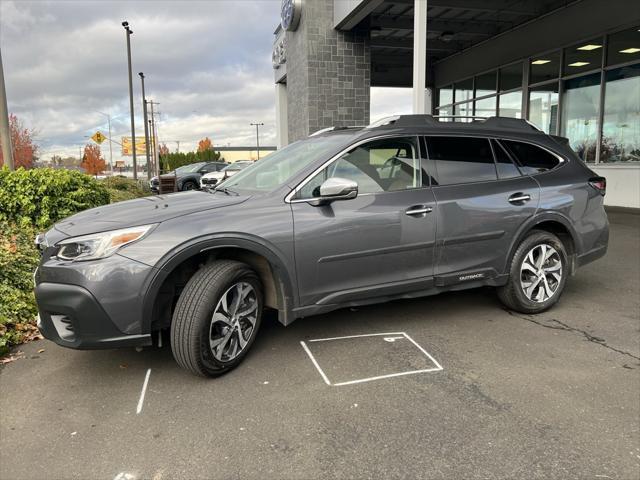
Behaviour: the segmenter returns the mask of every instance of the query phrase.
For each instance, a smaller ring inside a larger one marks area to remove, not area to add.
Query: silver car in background
[[[202,176],[200,180],[200,189],[209,189],[214,188],[219,184],[247,167],[252,165],[256,162],[249,160],[239,160],[228,165],[219,171],[209,173]]]

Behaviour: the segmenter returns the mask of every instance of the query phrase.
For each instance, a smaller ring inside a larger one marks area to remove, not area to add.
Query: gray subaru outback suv
[[[138,199],[88,210],[63,220],[37,239],[43,255],[35,276],[40,328],[44,336],[65,347],[85,349],[151,345],[163,330],[169,330],[173,355],[181,366],[197,375],[216,376],[233,368],[244,358],[256,337],[264,309],[273,309],[285,326],[297,319],[345,307],[483,286],[495,286],[500,300],[510,309],[535,315],[557,303],[568,278],[577,268],[606,254],[609,226],[603,206],[605,179],[596,175],[569,148],[566,139],[546,135],[520,119],[494,118],[472,123],[442,122],[428,115],[392,117],[369,127],[322,131],[266,157],[208,192],[189,192]]]

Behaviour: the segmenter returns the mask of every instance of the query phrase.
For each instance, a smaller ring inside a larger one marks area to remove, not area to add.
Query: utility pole
[[[256,136],[257,156],[257,160],[261,159],[260,158],[259,141],[259,128],[260,126],[264,126],[264,123],[250,123],[251,126],[255,126],[256,128]]]
[[[131,131],[132,152],[133,164],[133,176],[134,180],[137,180],[137,167],[136,152],[135,129],[134,115],[133,92],[132,74],[131,57],[130,37],[133,33],[127,21],[123,21],[121,25],[125,28],[126,34],[127,46],[128,68],[129,91],[130,101]]]
[[[147,114],[147,103],[145,93],[145,85],[144,81],[145,77],[143,72],[138,72],[141,79],[142,88],[143,106],[143,112],[145,135],[145,148],[146,154],[147,172],[147,176],[150,181],[151,178],[152,164],[150,164],[149,141],[148,117]]]
[[[11,138],[6,94],[3,69],[2,63],[1,52],[0,53],[0,141],[2,145],[2,151],[4,163],[10,170],[14,170],[13,150],[11,142]]]
[[[111,120],[111,115],[103,112],[97,111],[97,113],[99,113],[107,117],[108,121],[109,141],[109,163],[112,176],[113,174],[113,166],[112,145],[112,141]]]
[[[154,109],[154,105],[159,105],[159,103],[152,100],[147,101],[151,106],[151,119],[150,123],[152,128],[151,133],[153,140],[153,156],[155,165],[159,168],[159,162],[157,142],[157,130],[155,118],[155,114]]]

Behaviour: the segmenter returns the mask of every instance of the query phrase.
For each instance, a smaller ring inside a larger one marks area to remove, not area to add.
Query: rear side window
[[[491,140],[494,152],[496,162],[496,166],[499,179],[504,179],[513,178],[521,176],[519,169],[518,169],[502,146],[496,140]]]
[[[504,145],[511,155],[518,163],[524,174],[534,174],[548,171],[559,165],[560,161],[556,156],[538,146],[527,143],[509,140],[499,140]]]
[[[490,144],[488,139],[468,137],[451,137],[429,136],[427,139],[429,158],[435,162],[439,185],[446,185],[475,182],[497,180],[496,169]]]

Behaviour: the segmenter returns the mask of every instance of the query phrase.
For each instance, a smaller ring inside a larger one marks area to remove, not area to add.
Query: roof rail
[[[427,114],[413,114],[409,115],[399,115],[383,118],[364,128],[370,129],[387,126],[415,126],[437,126],[443,124],[438,120],[445,119],[469,119],[474,120],[473,125],[476,127],[480,126],[490,128],[507,129],[511,129],[540,132],[542,131],[527,120],[509,117],[498,117],[500,116],[489,117],[445,115],[435,116]],[[468,125],[472,125],[469,121]]]
[[[312,137],[320,135],[327,132],[344,130],[353,129],[361,129],[366,127],[358,126],[331,126],[333,127],[329,127],[318,130],[310,134],[309,137]]]

